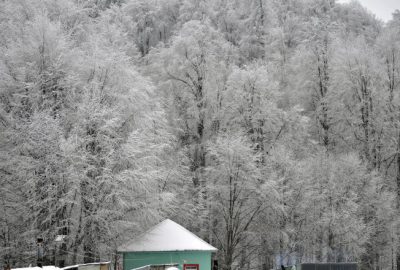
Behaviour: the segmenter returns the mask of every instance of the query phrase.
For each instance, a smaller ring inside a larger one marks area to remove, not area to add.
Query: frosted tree
[[[385,120],[383,140],[384,155],[382,169],[383,172],[393,177],[394,181],[393,181],[397,195],[397,207],[399,207],[400,168],[399,166],[400,162],[399,155],[400,138],[398,118],[399,108],[399,102],[397,92],[400,86],[400,45],[398,35],[398,27],[399,21],[395,13],[392,20],[381,34],[377,42],[379,53],[383,60],[382,67],[383,87],[387,90],[384,91],[385,103],[385,111],[386,115]],[[400,257],[398,252],[397,255],[396,264],[400,266]]]
[[[169,161],[163,156],[172,151],[174,143],[173,138],[166,131],[164,114],[156,98],[152,84],[134,70],[132,63],[134,52],[128,45],[122,30],[110,18],[116,18],[116,9],[94,23],[79,17],[75,23],[83,27],[69,25],[72,14],[80,8],[69,2],[65,5],[73,8],[60,18],[59,13],[65,6],[49,5],[45,7],[42,3],[21,2],[23,6],[14,13],[10,12],[10,21],[1,26],[11,34],[1,49],[7,52],[2,56],[1,69],[6,75],[1,81],[4,126],[2,149],[7,160],[2,160],[2,167],[12,190],[2,192],[15,194],[16,198],[28,198],[20,202],[20,213],[23,217],[22,227],[13,227],[14,218],[8,220],[5,232],[9,235],[3,242],[7,246],[5,256],[8,262],[20,242],[33,243],[38,236],[45,237],[46,259],[53,261],[53,254],[63,255],[67,262],[92,261],[107,257],[119,244],[121,232],[128,229],[139,231],[149,222],[150,217],[157,219],[165,209],[147,198],[162,197],[166,200],[172,198],[171,194],[165,196],[163,187],[168,175],[176,176],[174,165],[180,165]],[[16,215],[14,199],[8,195],[4,201],[6,216]],[[65,235],[65,245],[59,250],[54,249],[53,241],[58,234]],[[30,11],[25,20],[12,25],[13,14],[19,15]],[[32,262],[35,258],[33,245],[22,245],[31,256],[26,260]],[[72,31],[75,39],[73,43],[64,31]],[[5,8],[12,9],[14,5],[3,3]],[[141,191],[147,191],[143,199]],[[128,185],[133,188],[120,189]],[[143,161],[153,159],[154,163]]]
[[[260,171],[257,167],[257,163],[258,155],[254,155],[249,143],[241,136],[231,135],[230,138],[224,137],[217,138],[215,142],[209,145],[207,159],[212,160],[212,164],[206,169],[209,176],[208,188],[210,189],[210,197],[215,203],[212,207],[213,217],[219,220],[220,226],[217,226],[213,232],[216,241],[221,248],[222,254],[223,269],[232,269],[243,268],[248,262],[249,257],[253,256],[254,250],[251,243],[256,239],[252,232],[253,226],[260,213],[270,206],[264,201],[273,199],[274,193],[268,181],[262,183],[259,181],[260,177]]]
[[[341,95],[347,99],[340,108],[344,116],[340,116],[343,126],[349,125],[352,129],[354,139],[360,142],[362,156],[369,164],[371,168],[379,168],[381,164],[381,154],[379,146],[381,144],[382,126],[382,121],[378,121],[383,118],[382,103],[382,99],[379,98],[378,92],[382,83],[381,78],[381,70],[374,51],[367,45],[363,39],[358,39],[353,42],[360,45],[356,48],[352,44],[349,48],[349,43],[345,43],[344,50],[337,51],[337,57],[335,77],[335,88],[338,90],[336,95]],[[336,104],[339,108],[339,103]]]
[[[332,149],[334,143],[332,133],[331,135],[332,123],[329,100],[331,73],[332,45],[336,28],[332,18],[333,14],[333,8],[334,4],[330,1],[323,1],[321,2],[316,2],[313,6],[312,16],[308,25],[307,33],[310,37],[309,40],[302,45],[297,53],[297,62],[300,58],[301,63],[296,63],[299,71],[300,88],[308,88],[311,95],[311,104],[305,104],[307,108],[309,105],[313,111],[314,116],[317,123],[317,135],[320,142],[327,150]]]
[[[223,112],[223,121],[222,126],[224,130],[232,132],[240,130],[244,132],[252,142],[255,151],[265,155],[275,142],[281,138],[285,128],[285,113],[276,106],[280,96],[277,89],[277,82],[273,79],[268,67],[260,62],[256,62],[243,68],[234,68],[228,78],[226,90],[223,94],[223,100],[222,104]]]
[[[61,257],[65,264],[109,259],[127,235],[136,235],[165,217],[172,218],[221,249],[217,255],[225,269],[269,269],[279,264],[316,261],[359,261],[363,269],[393,269],[398,265],[398,237],[399,123],[399,44],[398,40],[399,12],[395,13],[391,21],[384,25],[357,2],[342,4],[332,0],[277,1],[255,0],[150,0],[52,1],[0,0],[0,206],[0,255],[5,264],[24,266],[35,263],[35,237],[45,237],[47,263]],[[57,235],[64,235],[62,245],[56,246],[53,241]]]

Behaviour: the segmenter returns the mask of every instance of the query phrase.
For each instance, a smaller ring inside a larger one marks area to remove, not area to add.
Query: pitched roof
[[[152,251],[217,251],[217,249],[204,241],[197,236],[180,225],[169,219],[166,219],[143,234],[124,245],[120,246],[118,249],[119,252],[129,252]]]

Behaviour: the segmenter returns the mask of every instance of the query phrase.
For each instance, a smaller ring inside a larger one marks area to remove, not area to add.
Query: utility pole
[[[114,263],[114,270],[121,270],[120,263],[120,256],[115,250]]]
[[[38,237],[37,240],[37,265],[38,267],[42,267],[43,265],[44,243],[44,242],[42,237]]]

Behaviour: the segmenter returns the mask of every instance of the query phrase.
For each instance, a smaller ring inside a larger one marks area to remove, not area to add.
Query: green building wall
[[[166,252],[123,252],[123,270],[129,270],[140,267],[153,264],[164,264],[177,263],[180,270],[183,270],[183,264],[199,264],[199,270],[211,270],[211,252],[207,251],[170,251]]]

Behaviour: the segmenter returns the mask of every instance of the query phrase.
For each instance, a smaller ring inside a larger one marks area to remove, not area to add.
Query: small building
[[[303,263],[296,265],[296,270],[357,270],[357,263],[355,262],[347,262],[345,263]]]
[[[332,262],[329,262],[325,263],[300,263],[296,265],[290,266],[282,266],[280,270],[357,270],[357,263],[355,262],[350,262],[338,263]]]
[[[175,265],[181,270],[211,270],[211,259],[212,253],[218,250],[197,236],[180,225],[169,219],[166,219],[143,234],[118,248],[118,253],[122,255],[123,270],[131,270],[137,268],[154,266],[159,265]]]

